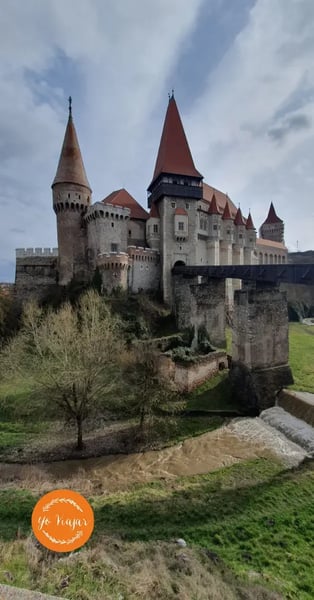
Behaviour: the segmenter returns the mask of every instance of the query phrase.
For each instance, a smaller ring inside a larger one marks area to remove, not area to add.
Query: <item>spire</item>
[[[58,183],[72,183],[81,185],[87,188],[91,191],[90,185],[87,178],[76,132],[72,117],[72,98],[69,96],[69,115],[62,148],[56,174],[52,186]]]
[[[162,173],[191,176],[191,177],[202,178],[202,176],[195,167],[177,106],[173,93],[170,97],[165,119],[160,143],[152,182]]]
[[[252,219],[250,211],[246,222],[246,229],[249,230],[249,229],[251,230],[255,230],[255,229]]]
[[[228,199],[226,202],[222,216],[222,219],[225,220],[232,220],[232,216],[231,214]]]
[[[241,225],[245,226],[245,224],[240,207],[239,207],[236,214],[234,222],[234,224],[238,226]]]
[[[208,211],[210,215],[217,214],[219,215],[220,213],[218,208],[216,198],[214,193],[210,204],[209,209]]]
[[[267,224],[282,223],[283,221],[278,217],[276,213],[272,202],[271,202],[267,218],[266,219],[263,224]]]

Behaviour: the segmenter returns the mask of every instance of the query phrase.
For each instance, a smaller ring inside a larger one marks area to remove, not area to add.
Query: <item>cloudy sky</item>
[[[289,250],[314,248],[314,1],[310,0],[26,0],[2,0],[0,27],[0,201],[2,213],[0,235],[0,281],[14,280],[15,247],[56,246],[56,227],[50,187],[55,174],[67,119],[67,97],[73,96],[73,114],[88,177],[92,187],[94,201],[102,199],[113,190],[124,186],[146,208],[146,189],[151,180],[169,93],[173,87],[196,166],[208,183],[227,193],[246,216],[250,208],[257,229],[265,218],[271,201],[285,224],[285,240]]]

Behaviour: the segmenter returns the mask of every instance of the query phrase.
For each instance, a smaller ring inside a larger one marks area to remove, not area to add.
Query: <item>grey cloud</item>
[[[11,228],[10,231],[12,233],[25,233],[25,229],[20,228],[16,227],[17,228]]]
[[[310,129],[312,125],[311,119],[307,115],[303,114],[298,114],[284,120],[281,126],[275,127],[268,130],[268,135],[275,141],[282,141],[291,133],[296,132],[302,130]]]

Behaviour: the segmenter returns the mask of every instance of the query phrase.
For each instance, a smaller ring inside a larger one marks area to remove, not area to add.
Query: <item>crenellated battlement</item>
[[[16,258],[32,257],[43,256],[53,256],[57,257],[58,255],[58,248],[45,248],[40,247],[36,248],[18,248],[15,250],[16,254]]]
[[[125,207],[109,204],[104,204],[99,202],[92,205],[88,210],[85,216],[85,220],[89,223],[93,220],[101,218],[103,219],[118,220],[128,220],[130,217],[130,209]]]
[[[97,260],[97,264],[99,268],[106,269],[124,269],[128,268],[129,264],[129,255],[123,251],[118,253],[102,253],[98,255]]]
[[[153,262],[151,261],[159,262],[159,252],[150,248],[134,246],[128,246],[127,250],[130,257],[134,260],[144,261],[148,261]]]

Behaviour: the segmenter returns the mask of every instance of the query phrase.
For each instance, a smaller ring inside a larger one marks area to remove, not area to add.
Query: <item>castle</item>
[[[92,279],[97,268],[101,276],[103,290],[109,292],[118,287],[135,292],[161,290],[165,303],[172,304],[171,271],[174,265],[216,265],[272,263],[279,264],[287,262],[287,249],[284,244],[284,222],[277,216],[272,203],[267,217],[260,229],[258,238],[250,213],[246,219],[227,195],[205,183],[202,174],[196,169],[173,93],[169,100],[153,176],[148,188],[148,213],[124,188],[114,191],[101,201],[92,202],[92,190],[87,177],[73,120],[70,100],[68,121],[56,174],[52,184],[53,207],[57,222],[58,248],[16,249],[16,290],[20,297],[43,296],[52,285],[67,286],[71,281],[87,282]],[[235,280],[227,280],[227,298],[232,302]]]

